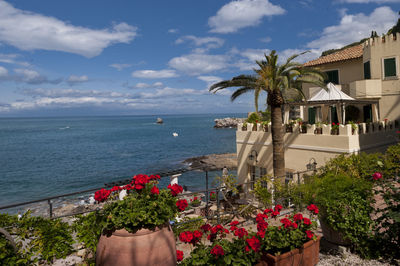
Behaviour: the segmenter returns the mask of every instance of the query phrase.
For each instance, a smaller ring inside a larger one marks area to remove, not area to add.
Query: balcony
[[[360,99],[360,98],[364,99],[375,98],[380,98],[382,94],[382,81],[379,79],[372,79],[368,80],[363,80],[355,81],[350,83],[350,96],[356,99]]]

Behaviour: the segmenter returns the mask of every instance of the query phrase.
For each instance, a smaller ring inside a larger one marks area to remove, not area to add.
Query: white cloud
[[[179,44],[183,43],[187,41],[191,41],[195,46],[200,46],[205,45],[207,49],[218,48],[220,47],[224,44],[224,40],[220,38],[216,37],[198,37],[191,35],[187,35],[177,39],[175,43],[178,44]]]
[[[235,0],[237,1],[232,1],[222,7],[219,10],[216,15],[210,18],[209,19],[208,23],[211,28],[211,32],[222,33],[230,33],[238,31],[240,29],[245,27],[258,25],[265,16],[281,15],[285,13],[285,10],[279,6],[271,3],[267,0]]]
[[[88,76],[84,75],[80,76],[72,75],[67,79],[67,83],[71,86],[76,84],[83,83],[89,81],[89,80]]]
[[[358,3],[362,4],[367,3],[375,3],[379,4],[386,3],[400,3],[400,0],[339,0],[339,2],[346,3]]]
[[[396,23],[397,19],[397,12],[393,11],[390,7],[377,7],[369,16],[362,13],[354,14],[343,14],[339,24],[337,25],[327,27],[324,29],[321,37],[308,43],[307,47],[321,51],[331,49],[340,48],[348,44],[370,36],[372,30],[377,31],[378,34],[384,33]]]
[[[131,64],[123,64],[116,63],[109,65],[109,66],[114,68],[118,70],[119,71],[123,70],[123,69],[131,67]]]
[[[61,82],[61,79],[50,80],[46,77],[38,73],[37,71],[29,69],[22,69],[18,68],[20,69],[13,69],[16,74],[15,76],[10,77],[10,79],[12,79],[18,82],[22,82],[30,84],[41,84],[46,83],[57,84]]]
[[[172,67],[189,75],[196,75],[208,73],[219,70],[222,70],[228,67],[230,65],[228,63],[229,57],[225,55],[212,55],[200,53],[194,53],[185,55],[178,57],[172,58],[168,64]]]
[[[202,81],[206,82],[207,86],[205,90],[206,90],[206,92],[210,93],[209,90],[210,86],[214,84],[223,80],[222,78],[215,76],[198,76],[197,78]],[[229,95],[233,94],[232,93],[230,89],[222,89],[224,90],[220,90],[215,94],[221,95],[225,95],[223,96]]]
[[[1,66],[0,67],[0,78],[4,77],[8,77],[8,70],[5,68]]]
[[[179,96],[196,95],[201,95],[206,94],[206,92],[202,90],[188,89],[180,89],[168,87],[167,87],[160,89],[156,89],[155,92],[142,92],[139,94],[141,98],[150,99],[156,98],[173,97]]]
[[[272,38],[267,36],[268,37],[262,38],[260,40],[261,42],[268,43],[272,41]]]
[[[13,64],[22,66],[27,67],[31,65],[27,62],[17,60],[18,56],[19,57],[21,56],[17,54],[0,54],[0,62],[9,64]]]
[[[163,83],[161,82],[156,82],[152,84],[144,83],[138,83],[132,87],[136,88],[141,89],[153,88],[162,87],[163,85]]]
[[[169,28],[168,33],[170,33],[174,34],[179,32],[179,30],[174,28],[171,29],[170,30]]]
[[[164,78],[169,78],[176,77],[178,76],[175,71],[176,70],[163,69],[165,70],[140,70],[132,72],[132,76],[134,77],[141,78],[147,78],[151,79]]]
[[[22,50],[52,50],[78,54],[87,57],[93,57],[98,55],[107,47],[115,43],[129,43],[136,35],[136,28],[125,23],[116,24],[110,29],[95,30],[79,26],[75,26],[60,20],[56,18],[17,9],[5,1],[0,1],[0,41],[16,47]]]

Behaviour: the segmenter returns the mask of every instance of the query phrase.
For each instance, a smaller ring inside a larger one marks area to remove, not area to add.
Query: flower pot
[[[342,233],[335,230],[329,225],[325,223],[322,219],[320,219],[320,223],[323,235],[326,240],[331,243],[343,246],[347,246],[351,244],[351,243],[349,240],[345,239]]]
[[[143,229],[139,230],[135,233],[130,233],[124,229],[115,231],[108,235],[103,234],[100,238],[97,248],[96,257],[96,265],[100,266],[123,265],[135,265],[139,266],[150,265],[176,265],[176,246],[174,234],[170,226],[169,225],[153,230]]]
[[[290,125],[286,125],[285,130],[286,128],[286,133],[292,133],[293,131],[293,127]]]
[[[314,130],[314,134],[322,134],[322,128],[317,128]]]
[[[268,132],[268,125],[263,125],[263,128],[264,132]]]
[[[331,135],[339,135],[339,129],[331,129]]]
[[[301,248],[295,249],[285,253],[276,256],[269,254],[263,255],[260,262],[256,266],[290,266],[294,265],[313,266],[317,264],[319,260],[319,256],[320,236],[317,236],[317,240],[311,240],[305,243]]]
[[[257,124],[253,124],[252,129],[252,131],[257,131]]]
[[[201,204],[201,202],[193,203],[192,201],[191,206],[192,207],[199,207]]]

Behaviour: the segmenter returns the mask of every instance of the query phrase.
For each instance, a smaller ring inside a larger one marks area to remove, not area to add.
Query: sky
[[[372,29],[381,35],[395,24],[399,16],[400,0],[238,0],[234,1],[218,0],[173,0],[169,1],[153,0],[142,1],[120,0],[109,1],[101,0],[70,0],[66,1],[34,0],[0,1],[0,117],[31,116],[115,115],[228,113],[240,113],[252,111],[254,107],[252,94],[246,95],[231,103],[229,96],[234,89],[226,89],[214,95],[207,90],[211,84],[242,74],[252,74],[256,60],[263,60],[264,54],[276,49],[282,61],[292,54],[310,51],[297,59],[300,63],[319,57],[322,51],[343,46],[370,36]],[[265,95],[260,96],[260,107],[265,108]]]

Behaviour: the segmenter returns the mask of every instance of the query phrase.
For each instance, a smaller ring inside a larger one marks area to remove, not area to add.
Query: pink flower
[[[382,178],[382,174],[378,172],[375,172],[373,175],[373,180],[376,180],[374,181],[381,179]]]

